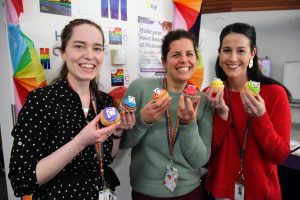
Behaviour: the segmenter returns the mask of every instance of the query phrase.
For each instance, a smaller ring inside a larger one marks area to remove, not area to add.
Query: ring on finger
[[[245,104],[244,107],[244,109],[247,109],[248,108]]]

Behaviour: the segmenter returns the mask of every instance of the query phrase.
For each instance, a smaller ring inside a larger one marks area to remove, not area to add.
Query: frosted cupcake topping
[[[250,80],[250,81],[247,82],[247,87],[253,92],[257,94],[260,92],[260,82],[258,82]]]
[[[117,109],[114,107],[106,107],[105,109],[104,107],[103,114],[104,118],[108,121],[113,121],[117,119],[119,114]]]
[[[153,90],[156,95],[161,95],[161,94],[163,91],[163,89],[157,88],[156,88]]]
[[[136,107],[135,97],[132,96],[128,96],[128,97],[124,99],[124,104],[129,107],[132,108]]]
[[[196,95],[198,92],[197,88],[195,87],[197,86],[191,85],[187,85],[189,86],[185,89],[184,89],[183,93],[190,95]]]
[[[214,78],[212,82],[211,81],[211,86],[218,85],[223,85],[223,81],[222,80],[218,78]]]

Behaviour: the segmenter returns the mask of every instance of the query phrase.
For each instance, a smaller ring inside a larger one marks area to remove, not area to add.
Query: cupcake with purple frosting
[[[120,123],[120,115],[118,111],[115,107],[107,107],[102,110],[101,111],[100,116],[100,120],[103,126],[108,126],[112,125],[116,123]]]

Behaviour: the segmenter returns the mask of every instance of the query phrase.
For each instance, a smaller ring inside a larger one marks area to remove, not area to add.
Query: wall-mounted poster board
[[[293,62],[286,62],[284,65],[284,76],[283,80],[284,84],[289,90],[292,94],[293,99],[293,103],[300,103],[300,61],[297,61]]]

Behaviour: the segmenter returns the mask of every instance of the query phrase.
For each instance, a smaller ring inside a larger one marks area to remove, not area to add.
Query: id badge
[[[116,197],[114,193],[112,193],[111,200],[117,200],[117,195]]]
[[[99,192],[99,200],[111,200],[111,193],[109,189],[105,189],[107,190],[103,190]]]
[[[234,197],[235,200],[244,200],[245,187],[241,183],[235,182]]]
[[[177,169],[171,166],[172,165],[167,165],[167,168],[165,177],[163,183],[163,185],[169,189],[169,190],[173,192],[176,187],[178,178],[178,174]]]
[[[117,196],[108,189],[104,190],[99,192],[99,200],[117,200]]]

